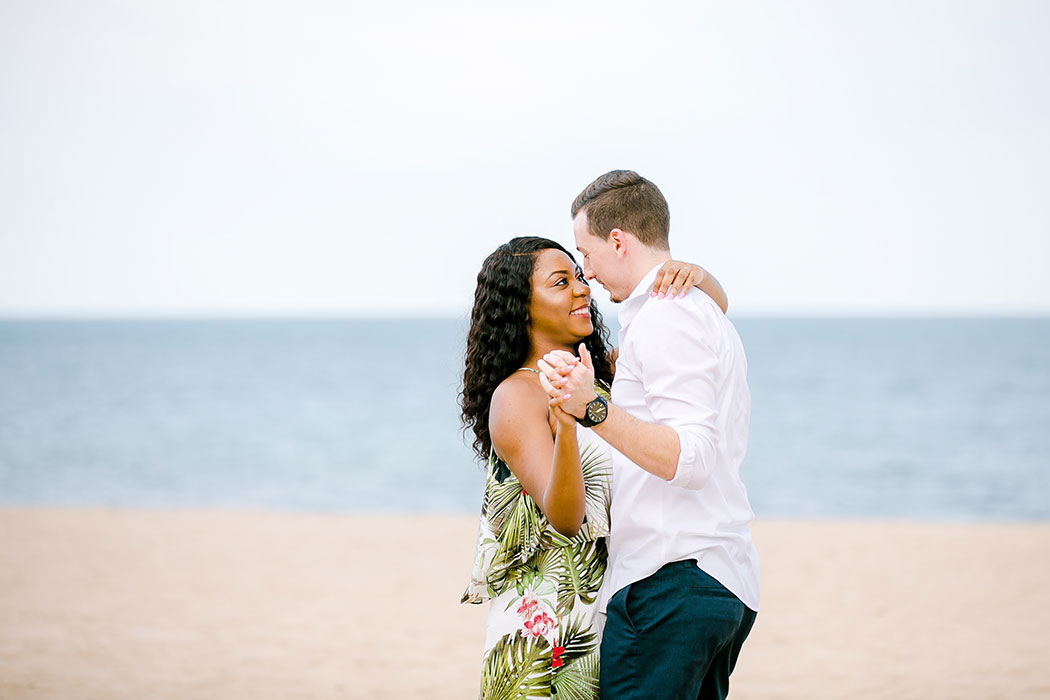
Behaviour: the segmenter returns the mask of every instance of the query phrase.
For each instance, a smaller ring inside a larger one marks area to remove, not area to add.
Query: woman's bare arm
[[[493,448],[520,481],[526,493],[534,499],[553,527],[564,535],[571,537],[578,533],[583,521],[585,504],[585,493],[576,434],[576,420],[563,411],[549,408],[549,397],[533,374],[522,374],[506,379],[494,392],[490,409],[489,425]],[[552,412],[555,418],[554,435],[549,417]]]

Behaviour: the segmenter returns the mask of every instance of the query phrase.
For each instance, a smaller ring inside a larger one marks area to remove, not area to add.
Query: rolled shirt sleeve
[[[671,300],[649,302],[634,321],[637,326],[632,351],[638,363],[645,402],[654,423],[670,426],[678,436],[680,451],[675,473],[669,484],[686,489],[699,490],[708,483],[716,463],[721,437],[719,426],[719,403],[720,371],[719,353],[720,327],[711,315],[722,312],[712,304],[686,304]]]

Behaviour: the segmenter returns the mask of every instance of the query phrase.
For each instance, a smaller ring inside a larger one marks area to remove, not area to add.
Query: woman
[[[553,349],[572,351],[583,341],[593,360],[597,390],[607,394],[613,379],[614,359],[608,347],[608,335],[581,271],[563,246],[544,238],[522,237],[502,245],[486,259],[479,274],[468,339],[462,399],[462,420],[474,433],[474,451],[489,464],[474,571],[462,602],[490,602],[480,697],[541,698],[598,698],[598,651],[601,632],[595,599],[607,564],[604,537],[608,534],[609,446],[557,406],[552,407],[535,370],[538,360]],[[653,292],[676,294],[694,283],[725,307],[725,296],[717,282],[697,267],[670,261],[659,272]]]

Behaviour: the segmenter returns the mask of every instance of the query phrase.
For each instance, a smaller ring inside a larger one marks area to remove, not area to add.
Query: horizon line
[[[415,310],[364,311],[360,310],[332,311],[300,311],[256,310],[218,311],[184,310],[179,311],[121,312],[117,311],[20,313],[0,312],[0,322],[22,322],[161,321],[258,321],[383,320],[469,320],[469,309],[462,312],[422,312]],[[731,318],[778,319],[854,319],[861,318],[880,319],[1050,319],[1050,309],[939,309],[935,308],[903,309],[748,309],[736,311],[731,306],[727,315]],[[606,315],[617,307],[599,309]]]

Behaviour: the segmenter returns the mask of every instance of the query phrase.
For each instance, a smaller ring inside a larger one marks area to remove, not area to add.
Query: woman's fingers
[[[547,353],[543,358],[547,363],[553,367],[557,367],[574,364],[577,358],[567,351],[561,350],[554,350]]]
[[[553,409],[557,408],[558,410],[565,411],[561,407],[567,400],[571,398],[571,395],[563,395],[565,396],[552,397],[549,401],[549,406]]]
[[[541,359],[538,363],[540,370],[539,379],[544,390],[552,397],[560,396],[560,390],[553,385],[551,379],[552,375],[557,382],[558,377],[557,374],[550,365]]]
[[[705,270],[697,265],[672,260],[664,263],[657,273],[651,294],[652,297],[664,298],[683,297],[691,287],[699,285],[703,280],[706,274]]]
[[[683,266],[677,270],[666,290],[666,297],[674,298],[684,286],[686,280],[688,276],[688,266]]]
[[[695,274],[697,266],[672,260],[664,263],[654,280],[654,285],[650,296],[661,298],[674,297],[690,286],[689,280],[691,274]]]
[[[540,372],[539,376],[541,385],[548,394],[553,397],[561,395],[564,391],[570,391],[574,390],[576,383],[570,382],[571,372],[571,368],[566,372],[562,372],[560,368],[553,367],[543,359],[537,362]]]
[[[685,269],[686,274],[678,295],[683,298],[690,289],[699,285],[703,280],[706,274],[705,270],[699,266],[695,265],[688,265]]]
[[[673,261],[666,261],[657,272],[654,282],[652,291],[650,296],[655,297],[660,297],[665,294],[673,281],[680,263]]]
[[[576,418],[567,412],[562,408],[560,399],[552,399],[550,405],[550,410],[558,424],[558,430],[564,429],[573,428],[577,425]]]
[[[548,353],[537,363],[543,373],[547,373],[549,380],[558,387],[565,382],[558,382],[559,377],[567,377],[571,374],[579,362],[578,358],[565,351],[553,351]]]

